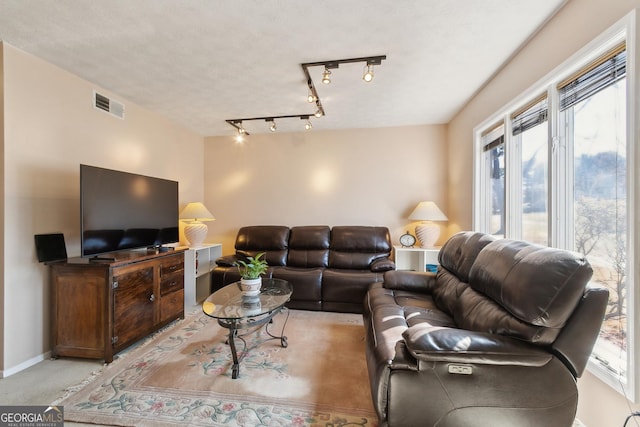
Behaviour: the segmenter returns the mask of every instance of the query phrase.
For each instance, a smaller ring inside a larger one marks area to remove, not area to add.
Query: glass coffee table
[[[263,325],[265,331],[270,337],[260,343],[273,339],[279,339],[282,347],[287,347],[287,337],[283,334],[288,319],[289,313],[285,305],[290,299],[292,292],[292,287],[290,283],[284,280],[263,278],[260,293],[254,296],[244,296],[240,288],[240,282],[235,282],[220,289],[209,296],[202,304],[203,312],[210,317],[217,319],[219,325],[229,330],[228,341],[233,359],[232,378],[236,379],[239,375],[239,366],[240,360],[247,352],[247,343],[243,337],[258,331]],[[286,317],[279,336],[272,334],[269,330],[269,326],[272,322],[273,317],[280,312],[286,312]],[[236,343],[237,338],[243,343],[242,356],[239,358]],[[238,331],[247,331],[241,334]]]

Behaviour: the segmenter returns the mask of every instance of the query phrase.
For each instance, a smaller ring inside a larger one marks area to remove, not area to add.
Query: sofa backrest
[[[305,268],[320,267],[327,267],[329,260],[329,252],[331,233],[330,227],[326,226],[299,226],[291,228],[288,247],[288,254],[287,265],[293,267]]]
[[[390,256],[392,247],[389,230],[385,227],[363,226],[334,226],[331,231],[331,241],[329,255],[329,268],[344,269],[367,269],[375,259]]]
[[[463,304],[474,311],[466,316],[465,324],[473,329],[485,329],[495,332],[513,336],[532,343],[546,345],[554,342],[581,300],[593,272],[589,263],[583,255],[568,251],[525,242],[505,239],[493,242],[485,247],[479,254],[470,271],[469,282],[472,292],[462,297],[467,301]]]
[[[537,345],[549,345],[554,342],[581,300],[593,272],[585,257],[576,253],[514,240],[489,238],[479,233],[466,232],[455,236],[443,246],[440,255],[441,268],[438,273],[434,296],[437,304],[451,315],[459,328],[511,336]]]
[[[481,250],[490,243],[497,239],[493,236],[477,232],[464,231],[456,234],[447,240],[439,252],[438,258],[440,266],[437,273],[437,285],[432,292],[437,305],[453,317],[455,313],[459,311],[459,298],[463,291],[469,287],[468,283],[469,273],[473,264]]]
[[[255,256],[259,253],[266,252],[266,259],[269,266],[281,266],[286,265],[288,250],[288,246],[290,231],[289,227],[283,226],[249,226],[240,228],[237,235],[235,245],[236,254],[242,257]]]

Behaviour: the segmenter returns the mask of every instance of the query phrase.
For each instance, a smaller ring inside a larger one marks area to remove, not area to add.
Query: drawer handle
[[[153,294],[151,294],[150,298],[149,296],[149,301],[153,302],[154,300],[155,302],[155,295]]]
[[[178,284],[176,281],[173,281],[169,283],[169,287],[172,287]]]

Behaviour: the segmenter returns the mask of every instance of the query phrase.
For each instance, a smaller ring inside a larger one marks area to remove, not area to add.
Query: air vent
[[[124,119],[124,111],[125,109],[123,104],[117,101],[111,99],[105,96],[94,91],[94,108],[101,110],[121,119]]]

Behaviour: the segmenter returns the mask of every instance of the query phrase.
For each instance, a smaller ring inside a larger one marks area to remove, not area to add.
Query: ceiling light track
[[[362,78],[366,82],[370,82],[373,78],[373,66],[380,65],[382,61],[386,59],[386,55],[375,56],[313,62],[300,64],[305,75],[308,88],[308,94],[307,98],[308,102],[315,104],[316,110],[313,116],[319,118],[324,116],[325,112],[310,74],[309,67],[324,66],[322,82],[326,84],[330,84],[331,69],[338,69],[340,64],[366,62],[365,71]],[[237,130],[237,138],[240,139],[244,136],[249,134],[244,128],[242,123],[246,121],[254,121],[258,120],[265,121],[269,124],[269,129],[272,133],[276,131],[275,119],[281,119],[298,118],[305,121],[305,129],[310,130],[312,125],[309,119],[310,114],[296,114],[292,115],[271,116],[231,119],[225,121],[233,127]]]
[[[275,120],[280,119],[286,119],[297,118],[303,120],[309,120],[310,114],[306,113],[307,114],[286,115],[274,116],[252,117],[233,119],[226,120],[226,122],[235,128],[238,132],[248,136],[250,133],[245,130],[243,126],[243,122],[252,121],[265,121],[269,125],[269,129],[274,133],[276,129]]]

